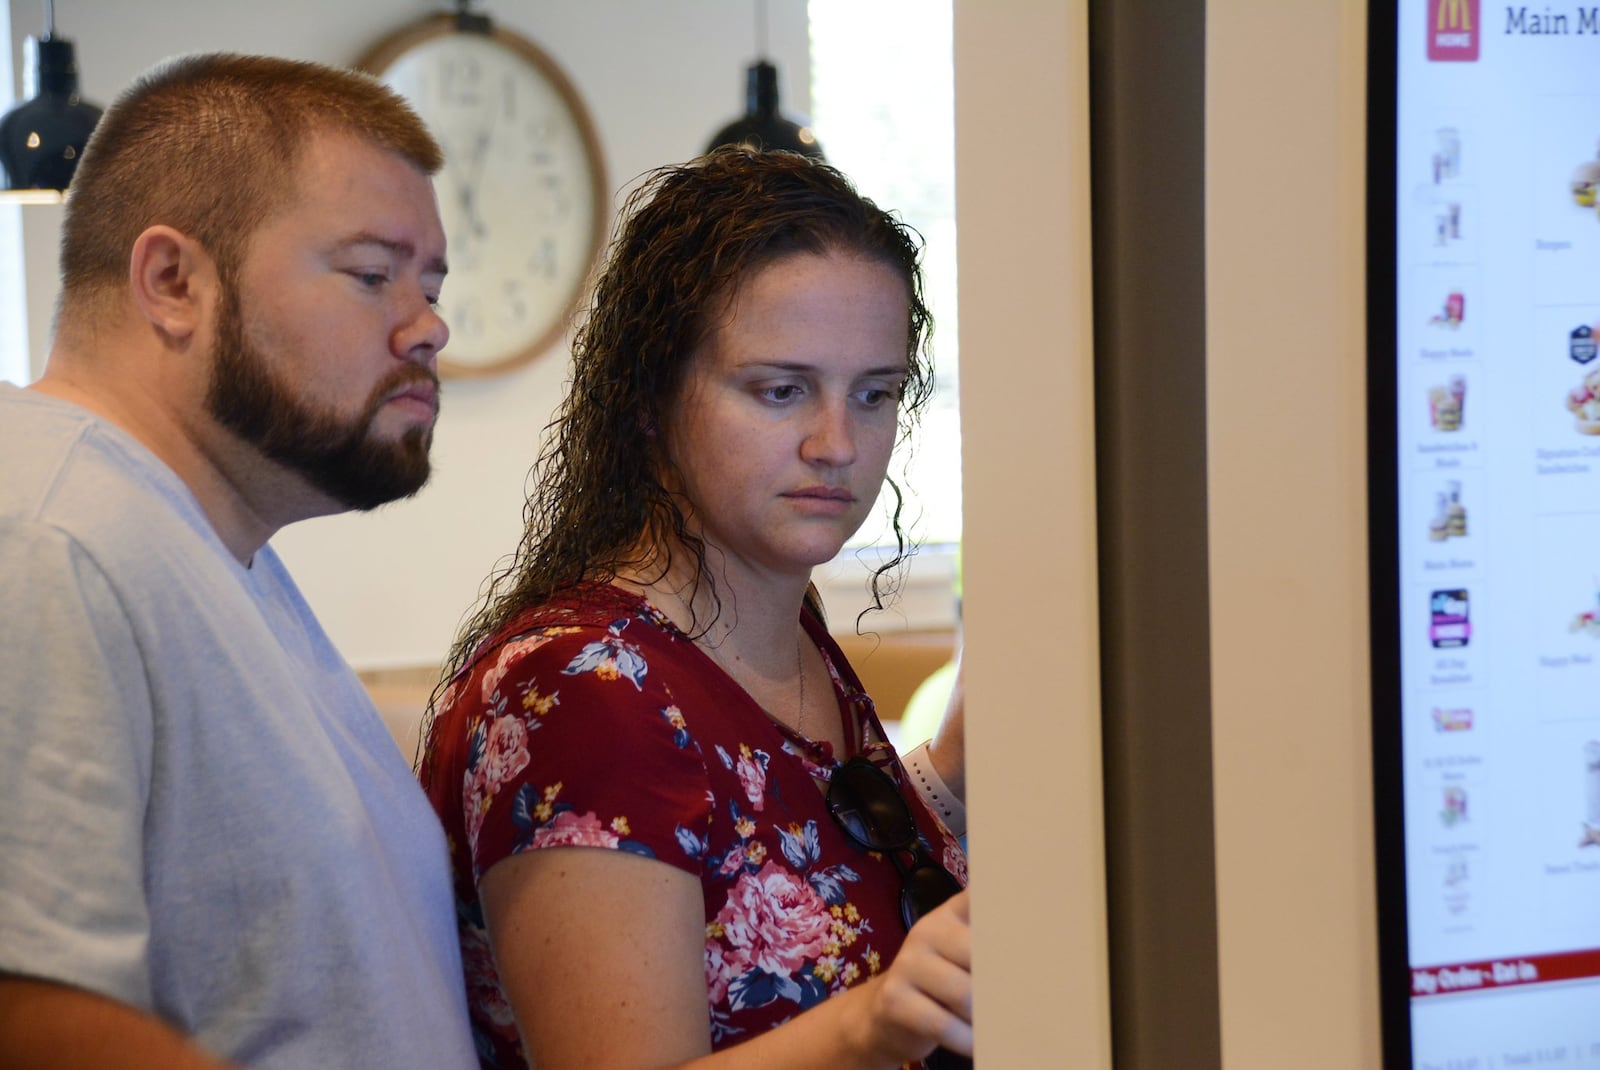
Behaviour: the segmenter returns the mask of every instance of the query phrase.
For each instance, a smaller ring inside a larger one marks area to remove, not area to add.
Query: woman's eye
[[[899,391],[882,388],[869,388],[858,392],[857,396],[861,403],[870,408],[876,408],[895,403],[899,400]]]
[[[760,393],[765,400],[779,403],[793,400],[800,394],[800,388],[793,384],[782,384],[763,388]]]
[[[376,272],[370,272],[359,271],[350,273],[364,286],[370,289],[378,289],[388,282],[387,274]]]

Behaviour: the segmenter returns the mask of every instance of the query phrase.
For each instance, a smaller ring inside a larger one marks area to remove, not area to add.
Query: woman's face
[[[691,356],[680,391],[663,416],[665,449],[681,476],[680,490],[689,508],[691,529],[726,556],[729,569],[801,575],[834,557],[867,516],[882,486],[897,431],[898,397],[907,372],[909,290],[896,271],[881,262],[843,253],[796,253],[770,263],[746,277],[725,314]]]

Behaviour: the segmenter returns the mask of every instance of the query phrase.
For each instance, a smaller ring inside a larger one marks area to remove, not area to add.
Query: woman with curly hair
[[[939,753],[912,779],[886,741],[871,703],[822,621],[809,572],[837,554],[877,501],[897,437],[910,427],[931,389],[917,243],[911,230],[858,194],[838,171],[799,156],[735,149],[656,172],[631,198],[574,349],[573,381],[538,463],[523,542],[459,637],[427,731],[421,778],[450,835],[472,1017],[485,1067],[890,1067],[953,1064],[972,1047],[965,855],[912,781],[959,781],[960,755]],[[899,555],[873,577],[874,591],[892,577]],[[902,556],[906,547],[896,508],[892,523]]]

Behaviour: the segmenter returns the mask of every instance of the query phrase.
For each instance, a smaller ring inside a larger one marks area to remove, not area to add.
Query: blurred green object
[[[932,738],[943,718],[954,683],[957,670],[957,661],[953,659],[928,676],[917,688],[908,702],[900,722],[900,737],[907,751]]]
[[[957,671],[957,657],[952,657],[950,661],[929,675],[912,694],[901,717],[899,737],[907,750],[932,739],[946,711]],[[963,582],[961,547],[957,543],[955,550],[951,582],[955,616],[958,626],[958,652]]]

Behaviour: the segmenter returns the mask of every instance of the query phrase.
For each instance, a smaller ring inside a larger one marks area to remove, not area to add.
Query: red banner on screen
[[[1479,58],[1481,30],[1480,0],[1429,0],[1427,8],[1427,56],[1430,61],[1476,62]]]
[[[1463,992],[1492,990],[1524,985],[1600,977],[1600,948],[1552,954],[1506,957],[1484,961],[1427,967],[1412,968],[1411,996],[1417,998],[1457,994]]]

